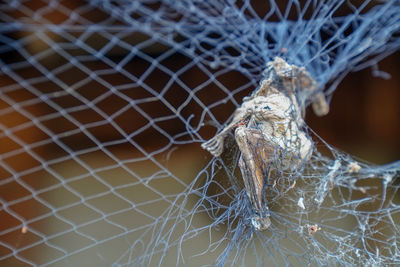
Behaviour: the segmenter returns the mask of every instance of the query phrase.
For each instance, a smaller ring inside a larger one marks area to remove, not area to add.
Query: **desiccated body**
[[[272,161],[279,159],[279,166],[286,169],[294,169],[310,157],[312,149],[312,142],[303,130],[304,120],[303,122],[304,107],[300,107],[296,94],[300,90],[312,92],[316,87],[314,82],[305,70],[292,65],[288,65],[283,59],[277,58],[272,62],[268,64],[265,77],[261,82],[259,87],[251,96],[244,98],[241,106],[234,112],[232,120],[224,129],[208,141],[202,144],[202,148],[208,150],[213,156],[218,157],[223,151],[223,145],[225,137],[232,129],[236,128],[234,133],[236,142],[241,153],[239,160],[239,164],[246,190],[254,211],[254,215],[251,219],[253,226],[258,230],[266,230],[270,224],[268,207],[264,197],[265,187],[265,181],[268,176]],[[324,114],[328,111],[325,99],[317,94],[315,106],[316,114]],[[244,120],[248,121],[241,124]]]

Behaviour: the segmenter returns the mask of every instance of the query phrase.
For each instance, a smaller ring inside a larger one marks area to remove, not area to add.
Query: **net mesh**
[[[314,146],[309,159],[297,171],[285,172],[281,166],[275,167],[275,178],[266,181],[265,194],[271,225],[264,231],[259,231],[250,223],[255,204],[249,200],[238,162],[241,153],[232,133],[226,136],[224,153],[215,158],[199,146],[230,123],[234,110],[258,87],[268,63],[279,57],[299,68],[304,67],[316,83],[314,94],[321,94],[330,102],[337,86],[348,73],[372,66],[375,75],[387,78],[387,74],[376,69],[378,62],[400,47],[400,1],[248,1],[145,0],[137,1],[112,1],[10,0],[0,2],[0,217],[0,263],[10,266],[264,266],[327,266],[354,265],[379,266],[400,264],[400,236],[399,161],[380,166],[366,163],[329,145],[309,128],[304,127],[305,133],[313,138]],[[295,95],[304,110],[313,102],[312,94]],[[280,163],[279,155],[275,155],[274,164]]]

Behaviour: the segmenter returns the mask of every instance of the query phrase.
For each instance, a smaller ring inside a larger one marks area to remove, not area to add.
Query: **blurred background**
[[[238,72],[215,69],[201,69],[187,57],[141,33],[117,27],[124,23],[110,17],[104,10],[94,8],[81,1],[11,1],[1,4],[0,48],[0,197],[2,204],[0,212],[0,262],[2,266],[24,266],[30,263],[60,266],[107,266],[123,258],[133,258],[129,250],[137,240],[147,241],[151,235],[143,226],[151,224],[191,182],[211,157],[186,135],[188,117],[192,126],[200,122],[204,108],[198,102],[208,106],[228,96],[206,73],[211,72],[223,86],[233,91],[246,87],[233,95],[234,99],[211,109],[216,119],[223,123],[235,109],[234,100],[238,103],[254,89],[254,84]],[[390,79],[375,77],[371,68],[347,75],[339,85],[331,100],[330,113],[324,117],[316,117],[311,110],[307,111],[306,120],[311,129],[329,144],[360,159],[376,164],[384,164],[400,159],[400,53],[395,53],[379,62],[379,70],[389,73]],[[205,140],[214,134],[215,127],[210,125],[198,131]],[[94,28],[88,32],[82,26],[97,24],[108,28],[107,32]],[[66,23],[69,28],[64,31],[55,30],[51,25],[62,25]],[[209,223],[207,216],[198,217],[199,225]],[[204,246],[208,246],[210,240],[204,239]],[[195,88],[191,93],[184,88]],[[170,79],[175,72],[177,80]],[[70,15],[78,13],[80,18]],[[133,47],[138,51],[128,50]]]

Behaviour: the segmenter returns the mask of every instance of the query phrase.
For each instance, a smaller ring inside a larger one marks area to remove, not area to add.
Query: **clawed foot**
[[[223,148],[223,137],[219,135],[217,135],[213,137],[213,138],[206,142],[202,144],[201,145],[202,148],[210,152],[214,157],[218,157],[222,154]]]
[[[257,215],[255,215],[251,218],[251,222],[254,228],[258,231],[263,231],[267,229],[268,229],[271,224],[271,222],[268,216],[261,217]]]

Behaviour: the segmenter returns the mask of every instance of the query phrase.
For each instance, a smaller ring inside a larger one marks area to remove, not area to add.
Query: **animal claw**
[[[215,137],[206,142],[202,144],[201,145],[202,148],[210,152],[213,156],[218,157],[221,155],[223,148],[223,141],[219,136],[215,136]]]

